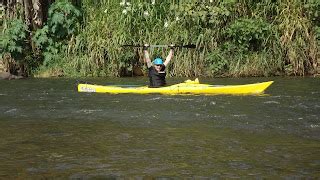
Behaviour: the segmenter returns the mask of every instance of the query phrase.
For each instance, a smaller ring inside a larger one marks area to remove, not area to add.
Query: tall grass
[[[316,45],[316,40],[314,35],[312,35],[313,28],[314,28],[310,20],[305,17],[303,13],[304,9],[303,2],[296,0],[294,1],[289,1],[278,4],[281,11],[277,16],[278,29],[280,33],[280,40],[284,63],[285,63],[285,71],[290,74],[298,75],[302,75],[313,71],[318,58],[314,52],[318,51]]]
[[[142,54],[142,49],[126,48],[120,46],[124,44],[196,44],[198,49],[177,49],[168,70],[170,76],[265,76],[282,74],[295,75],[303,75],[316,73],[317,63],[320,59],[315,30],[315,24],[306,12],[305,5],[313,2],[296,0],[276,1],[269,0],[258,2],[253,0],[225,1],[168,0],[164,1],[156,0],[128,0],[122,1],[109,0],[91,1],[83,1],[84,20],[79,34],[70,40],[68,50],[65,57],[64,71],[67,76],[120,76],[137,66],[145,70]],[[151,55],[166,57],[168,49],[150,49]],[[261,28],[256,28],[256,23],[261,23]]]

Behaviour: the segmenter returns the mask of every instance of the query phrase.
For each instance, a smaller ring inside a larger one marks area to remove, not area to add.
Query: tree
[[[49,7],[54,1],[55,0],[4,0],[3,4],[5,9],[5,17],[6,19],[10,19],[19,18],[24,19],[25,23],[30,29],[31,30],[35,30],[39,28],[43,25],[47,18],[47,14]]]

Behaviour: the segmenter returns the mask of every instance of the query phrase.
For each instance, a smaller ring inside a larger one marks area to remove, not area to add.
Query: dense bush
[[[60,76],[64,73],[69,70],[62,67],[69,63],[66,60],[66,56],[69,42],[72,36],[76,35],[79,28],[79,21],[81,17],[80,11],[70,3],[66,1],[57,1],[51,5],[48,14],[48,20],[42,29],[38,29],[35,33],[32,39],[36,46],[41,57],[43,57],[43,66],[40,66],[40,70],[44,70],[48,69],[52,70]]]
[[[7,22],[7,26],[0,37],[0,51],[1,49],[0,55],[3,56],[5,52],[6,53],[10,53],[12,57],[13,57],[18,61],[22,59],[25,52],[25,48],[28,47],[26,40],[28,35],[27,34],[28,27],[27,27],[21,19],[15,19]]]

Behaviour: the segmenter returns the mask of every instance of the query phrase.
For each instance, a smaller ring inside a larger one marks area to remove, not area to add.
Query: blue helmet
[[[163,60],[160,58],[156,58],[153,62],[153,64],[158,65],[163,65]]]

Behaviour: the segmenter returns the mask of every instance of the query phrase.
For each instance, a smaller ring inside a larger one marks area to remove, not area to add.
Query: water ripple
[[[280,104],[280,102],[276,101],[265,101],[264,104]]]
[[[5,113],[11,114],[9,113],[14,113],[18,110],[16,108],[14,108],[12,109],[5,111]]]

